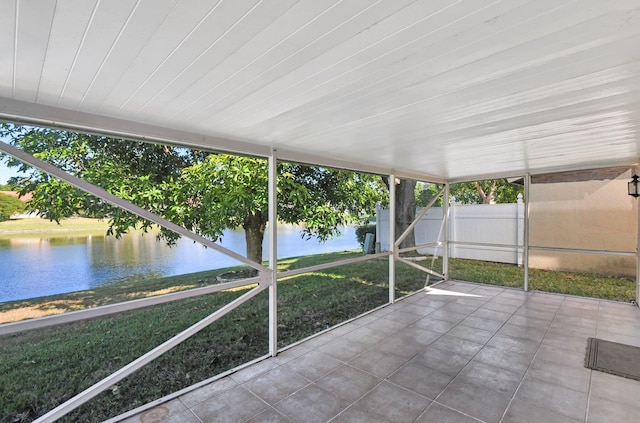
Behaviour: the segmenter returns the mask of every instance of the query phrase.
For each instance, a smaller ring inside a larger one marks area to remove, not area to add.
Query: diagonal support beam
[[[395,242],[395,246],[398,247],[402,242],[409,234],[415,227],[428,211],[435,203],[444,192],[446,187],[443,187],[413,221],[410,225],[403,233]]]
[[[120,198],[97,186],[89,183],[66,172],[23,151],[3,142],[0,142],[0,151],[48,173],[82,190],[114,205],[159,225],[207,247],[233,258],[238,261],[250,267],[259,271],[267,271],[268,268],[245,257],[235,252],[225,248],[206,238],[196,234],[184,228],[134,204]]]
[[[432,270],[417,264],[414,261],[408,260],[402,257],[398,257],[397,260],[408,265],[425,272],[428,274],[444,279],[444,275],[438,273]]]
[[[34,423],[43,423],[53,422],[91,399],[107,389],[114,384],[125,378],[163,354],[205,328],[212,323],[269,287],[265,285],[259,285],[216,311],[172,338],[105,378],[34,421]]]

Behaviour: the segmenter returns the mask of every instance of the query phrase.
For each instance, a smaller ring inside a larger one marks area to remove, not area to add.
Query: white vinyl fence
[[[461,258],[517,264],[521,265],[523,261],[523,249],[518,247],[523,245],[524,235],[524,205],[520,196],[517,204],[467,205],[456,205],[453,197],[450,205],[449,252],[451,258]],[[443,221],[442,207],[432,207],[415,227],[416,246],[445,240]],[[389,210],[382,209],[377,212],[376,231],[376,239],[378,251],[389,251]],[[418,249],[419,253],[442,256],[442,247]],[[420,213],[419,209],[416,214]]]

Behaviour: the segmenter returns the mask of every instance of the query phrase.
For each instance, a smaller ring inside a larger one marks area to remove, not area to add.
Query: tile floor
[[[605,339],[640,346],[640,310],[632,305],[550,294],[534,293],[455,281],[451,281],[421,292],[294,347],[282,353],[139,414],[120,421],[124,423],[175,422],[450,422],[519,422],[640,422],[640,382],[585,369],[583,363],[587,338],[595,336]]]

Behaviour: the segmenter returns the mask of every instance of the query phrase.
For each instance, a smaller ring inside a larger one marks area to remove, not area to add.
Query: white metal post
[[[444,228],[445,226],[444,235],[444,239],[442,252],[443,256],[443,263],[442,272],[445,280],[449,280],[449,235],[450,231],[449,206],[450,185],[447,181],[445,184],[443,198],[443,209]]]
[[[271,272],[270,276],[269,295],[269,352],[271,356],[276,357],[278,348],[277,325],[277,226],[277,157],[276,150],[272,149],[268,164],[269,170],[268,180],[269,198],[269,252],[269,268]]]
[[[637,230],[636,253],[636,289],[635,298],[636,304],[640,304],[640,203],[634,201],[637,211]],[[633,175],[637,175],[637,167],[632,168]]]
[[[528,291],[529,275],[529,231],[530,233],[529,225],[530,203],[530,175],[527,173],[524,177],[524,223],[524,247],[523,245],[524,253],[523,261],[524,271],[524,292]]]
[[[396,195],[395,180],[395,175],[392,173],[389,177],[389,204],[390,202],[389,211],[389,247],[391,254],[389,257],[389,303],[394,303],[395,299],[395,261],[397,250],[395,246],[395,223],[396,219],[395,202]]]

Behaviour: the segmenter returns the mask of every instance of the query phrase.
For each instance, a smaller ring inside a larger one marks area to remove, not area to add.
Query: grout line
[[[533,356],[530,361],[528,366],[510,400],[500,420],[502,422],[514,399],[521,387],[524,380],[529,372],[531,366],[538,354],[539,350],[551,327],[557,316],[563,302],[566,297],[564,295],[562,300],[555,311],[553,319],[549,323],[543,335]],[[554,410],[548,410],[557,414],[559,414]]]
[[[587,423],[588,422],[590,405],[592,389],[593,377],[594,369],[590,369],[589,378],[589,384],[588,388],[587,401],[584,421]],[[598,310],[596,318],[595,332],[594,337],[598,337],[598,326],[600,318],[602,303],[598,300]]]

